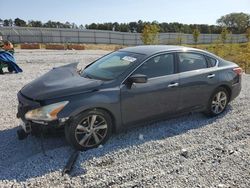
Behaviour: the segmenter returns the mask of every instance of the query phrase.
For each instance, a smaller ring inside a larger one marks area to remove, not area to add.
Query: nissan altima
[[[66,139],[73,147],[79,150],[84,150],[92,148],[104,143],[113,133],[144,122],[154,121],[182,114],[193,112],[203,112],[209,116],[216,116],[224,112],[229,102],[239,95],[241,88],[241,78],[242,70],[237,64],[225,60],[215,55],[205,51],[197,49],[178,46],[158,45],[150,46],[146,46],[128,47],[108,54],[87,65],[84,69],[77,69],[77,63],[55,68],[23,87],[18,93],[18,99],[19,103],[17,116],[21,121],[21,128],[18,132],[19,139],[24,139],[29,134],[38,134],[47,129],[60,130],[64,129]]]

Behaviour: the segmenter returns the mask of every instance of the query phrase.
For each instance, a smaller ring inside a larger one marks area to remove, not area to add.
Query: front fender
[[[87,93],[70,97],[69,103],[65,106],[63,110],[59,112],[58,116],[59,120],[61,118],[68,118],[77,116],[79,114],[84,111],[95,108],[100,108],[105,110],[109,112],[113,117],[116,128],[120,129],[119,128],[121,125],[121,121],[120,100],[120,90],[117,88],[113,89],[104,89],[89,93]]]

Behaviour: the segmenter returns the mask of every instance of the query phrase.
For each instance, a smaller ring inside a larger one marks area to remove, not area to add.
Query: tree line
[[[24,27],[37,27],[54,28],[79,28],[83,27],[82,25],[78,26],[74,23],[67,22],[63,23],[62,23],[58,21],[53,21],[49,20],[48,22],[44,23],[40,21],[36,20],[29,20],[27,23],[26,21],[19,18],[13,19],[15,20],[9,19],[1,19],[0,17],[0,22],[2,26],[6,26],[13,27],[11,26]]]
[[[168,23],[164,22],[160,23],[156,21],[151,22],[147,22],[140,20],[136,22],[122,23],[115,22],[101,23],[93,23],[84,25],[79,25],[79,26],[74,23],[67,22],[63,23],[57,21],[53,21],[49,20],[48,22],[44,23],[40,21],[32,20],[26,21],[19,18],[13,19],[15,20],[9,19],[0,19],[0,23],[4,26],[9,26],[32,27],[36,27],[59,28],[68,28],[85,29],[106,30],[110,30],[124,32],[133,32],[142,33],[145,26],[148,25],[155,25],[159,28],[159,32],[164,32],[183,33],[192,34],[194,30],[198,29],[200,33],[209,34],[211,33],[216,34],[220,34],[225,27],[232,33],[238,34],[241,33],[245,33],[250,26],[250,15],[245,13],[231,13],[220,17],[217,21],[217,25],[197,24],[184,24],[176,22]]]

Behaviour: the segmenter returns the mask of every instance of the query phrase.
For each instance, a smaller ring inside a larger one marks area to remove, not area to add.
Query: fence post
[[[63,43],[61,30],[59,30],[60,42],[61,43]]]
[[[80,33],[79,29],[77,30],[78,36],[78,44],[80,44]]]
[[[137,45],[137,36],[135,32],[134,36],[135,34],[135,45]]]
[[[124,35],[126,34],[122,33],[122,43],[124,47],[125,43],[125,39]]]
[[[19,34],[16,30],[17,35],[18,33],[19,42],[21,45],[21,37],[20,32]]]
[[[111,45],[111,31],[108,31],[109,35],[109,42]]]
[[[96,45],[96,31],[94,31],[94,42]]]
[[[21,42],[21,38],[20,34],[18,34],[19,42],[20,44]]]
[[[40,37],[41,39],[41,43],[43,43],[43,37],[42,30],[40,28],[40,33],[41,33]]]

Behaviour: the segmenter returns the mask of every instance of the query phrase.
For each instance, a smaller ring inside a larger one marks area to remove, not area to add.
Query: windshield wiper
[[[80,75],[85,78],[93,79],[94,78],[85,72],[81,72],[81,74]]]
[[[111,79],[102,78],[94,76],[84,73],[82,76],[85,78],[93,79],[97,80],[108,81],[113,80]]]
[[[92,77],[86,74],[84,76],[85,78],[94,79]]]

